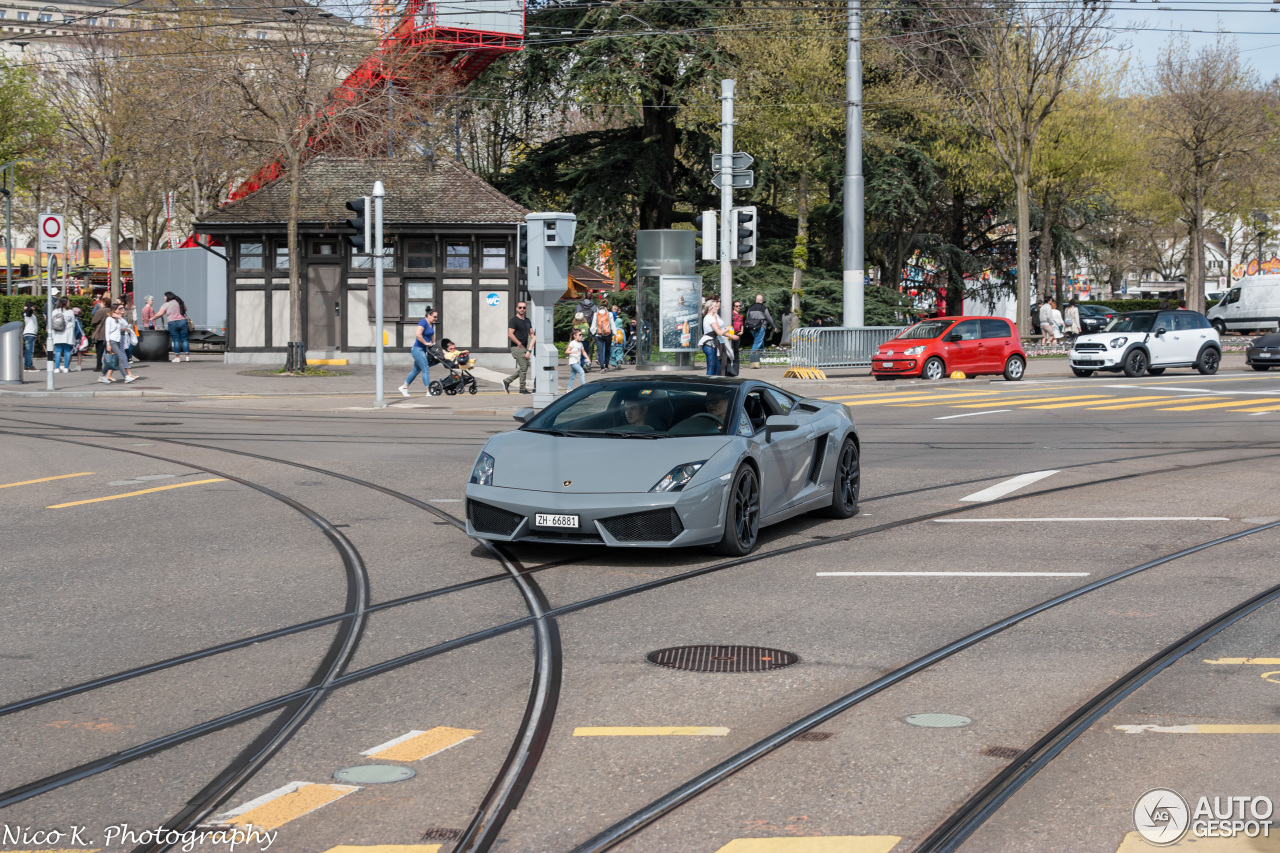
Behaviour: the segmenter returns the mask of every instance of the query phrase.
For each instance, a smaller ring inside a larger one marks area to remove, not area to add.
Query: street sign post
[[[65,250],[65,239],[64,216],[47,213],[40,215],[38,224],[39,250],[46,253],[55,254],[62,254]]]

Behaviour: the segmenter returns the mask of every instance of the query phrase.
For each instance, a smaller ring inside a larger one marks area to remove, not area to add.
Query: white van
[[[1215,328],[1222,334],[1228,329],[1239,331],[1274,330],[1280,327],[1280,275],[1246,276],[1230,289],[1221,302],[1207,312],[1207,316]]]

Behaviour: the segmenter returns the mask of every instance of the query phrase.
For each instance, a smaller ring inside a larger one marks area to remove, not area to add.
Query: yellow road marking
[[[274,829],[360,789],[356,786],[294,782],[247,803],[235,810],[219,817],[216,822],[232,826],[246,826],[252,824],[255,830],[269,830]]]
[[[1234,400],[1226,402],[1200,404],[1194,405],[1176,407],[1161,409],[1167,411],[1195,411],[1208,409],[1236,407],[1252,403],[1273,403],[1280,402],[1280,398],[1273,399],[1269,398],[1268,399],[1252,400]]]
[[[978,395],[957,395],[953,398],[944,395],[940,396],[935,392],[905,396],[894,395],[888,398],[863,400],[843,403],[843,405],[851,407],[856,406],[901,403],[920,400],[936,400],[957,399],[961,397],[970,398]]]
[[[453,728],[440,726],[427,731],[414,730],[403,736],[376,747],[360,754],[385,760],[408,762],[420,760],[470,739],[481,731]]]
[[[1163,846],[1157,849],[1174,851],[1181,850],[1193,850],[1197,853],[1280,853],[1280,833],[1274,833],[1269,837],[1249,838],[1243,835],[1231,838],[1204,837],[1199,839],[1191,834],[1174,844]],[[1141,834],[1135,831],[1128,833],[1116,853],[1152,853],[1156,848],[1142,838]]]
[[[1165,726],[1146,724],[1138,725],[1117,725],[1112,728],[1131,734],[1140,734],[1144,732],[1182,734],[1280,734],[1280,725],[1274,724],[1197,724],[1173,726]]]
[[[1072,407],[1088,407],[1095,406],[1099,401],[1096,399],[1043,405],[1028,406],[1027,408],[1044,410],[1051,409],[1056,409]]]
[[[918,388],[910,391],[886,392],[840,397],[826,397],[820,399],[835,401],[844,401],[848,400],[857,401],[866,400],[870,401],[902,398],[921,395],[967,397],[994,394],[998,392],[992,390],[961,392],[955,392],[937,388]]]
[[[888,853],[901,839],[897,836],[840,836],[822,837],[809,837],[737,838],[718,849],[717,853]]]
[[[212,478],[151,488],[118,495],[83,500],[48,506],[48,509],[64,508],[136,496],[195,485],[219,482],[226,482],[225,478]]]
[[[1139,397],[1140,402],[1130,402],[1112,405],[1094,407],[1099,410],[1109,410],[1135,408],[1165,405],[1175,402],[1219,399],[1215,397],[1171,397],[1161,396],[1151,397]]]
[[[420,845],[339,845],[331,848],[325,853],[437,853],[443,845],[438,844]]]
[[[730,730],[726,727],[686,726],[676,726],[674,727],[576,727],[573,733],[575,737],[621,736],[726,736]]]
[[[40,483],[68,478],[91,475],[94,472],[81,472],[83,473],[68,474],[49,477],[0,485],[0,489]]]
[[[1251,413],[1277,411],[1277,405],[1270,405],[1268,406],[1264,406],[1253,408],[1232,409],[1233,412],[1242,412]],[[1246,401],[1236,401],[1242,403]]]
[[[1078,400],[1086,399],[1096,402],[1111,398],[1107,395],[1082,395],[1066,397],[1058,396],[1007,400],[1002,398],[998,403],[1003,406],[1019,406],[1031,403]],[[967,404],[955,407],[959,408],[979,408],[988,404]]]
[[[1259,658],[1230,658],[1208,659],[1202,661],[1207,664],[1226,665],[1280,665],[1280,658],[1269,658],[1261,657]]]

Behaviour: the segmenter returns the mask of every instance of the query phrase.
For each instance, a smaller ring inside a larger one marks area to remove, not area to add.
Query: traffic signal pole
[[[375,272],[375,297],[376,301],[375,318],[375,344],[376,348],[375,367],[376,396],[374,408],[383,408],[387,405],[384,398],[384,305],[383,297],[384,289],[384,273],[382,261],[384,253],[383,234],[383,203],[386,189],[381,181],[376,181],[372,190],[373,206],[373,244],[371,248],[371,254]]]
[[[842,325],[846,327],[860,327],[864,325],[864,180],[862,170],[862,93],[860,35],[861,0],[847,0],[846,115],[846,156],[843,197],[843,314]]]
[[[730,328],[733,299],[731,263],[736,245],[736,228],[732,214],[733,168],[733,155],[734,151],[733,128],[735,80],[722,80],[721,113],[721,167],[718,178],[720,185],[720,280],[721,316],[722,326]],[[697,335],[701,337],[701,327]]]

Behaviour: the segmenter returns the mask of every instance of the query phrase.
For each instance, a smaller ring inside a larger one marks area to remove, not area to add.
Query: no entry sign
[[[65,250],[65,240],[64,219],[63,215],[47,214],[41,214],[39,218],[39,245],[40,251],[48,253],[59,254]]]

